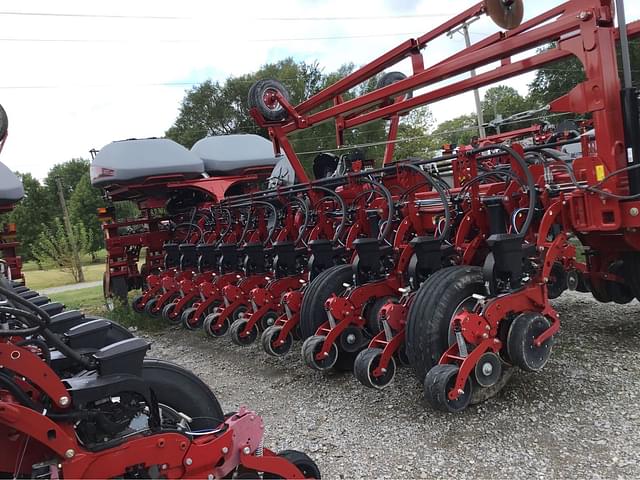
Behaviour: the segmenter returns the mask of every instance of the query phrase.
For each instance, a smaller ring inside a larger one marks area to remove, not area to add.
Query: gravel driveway
[[[624,306],[599,304],[586,295],[566,292],[555,304],[563,321],[561,333],[549,364],[541,374],[517,373],[498,397],[458,415],[439,414],[421,404],[421,388],[409,370],[401,368],[393,385],[381,392],[367,389],[349,374],[324,375],[311,371],[302,363],[298,348],[285,360],[269,358],[257,344],[244,348],[233,346],[229,339],[208,339],[201,333],[174,329],[150,336],[154,344],[150,355],[180,363],[202,377],[216,392],[225,411],[232,411],[243,403],[260,412],[266,420],[266,446],[275,450],[294,448],[305,451],[317,461],[325,478],[501,478],[640,478],[640,324],[640,305],[636,301]]]

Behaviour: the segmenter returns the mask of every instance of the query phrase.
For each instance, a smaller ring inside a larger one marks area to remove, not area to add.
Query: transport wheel
[[[240,346],[246,346],[252,344],[256,339],[258,335],[258,329],[256,325],[251,329],[249,335],[243,337],[239,334],[243,332],[248,322],[246,319],[241,318],[234,321],[231,325],[229,331],[232,342]]]
[[[302,358],[307,366],[318,371],[326,371],[331,369],[335,365],[338,358],[338,347],[333,343],[331,349],[328,353],[330,354],[325,359],[317,360],[315,356],[322,348],[326,337],[322,336],[311,336],[305,340],[302,346]]]
[[[133,310],[137,313],[143,313],[145,305],[142,304],[143,296],[144,295],[138,295],[133,298],[131,303]]]
[[[548,294],[549,299],[554,299],[559,297],[567,288],[567,274],[564,269],[563,265],[559,262],[554,262],[551,271],[549,280],[547,284],[547,288]]]
[[[417,291],[415,298],[408,312],[406,330],[406,349],[407,355],[417,377],[423,379],[429,370],[436,366],[444,352],[450,345],[450,328],[452,319],[465,308],[471,308],[475,302],[472,298],[474,294],[486,294],[481,268],[470,266],[454,266],[437,271],[426,280]]]
[[[396,372],[396,363],[392,356],[386,370],[381,377],[374,377],[373,372],[378,366],[382,356],[383,350],[379,348],[368,348],[361,351],[356,358],[354,364],[354,376],[364,385],[371,388],[381,389],[387,387],[392,381]]]
[[[272,79],[264,79],[253,84],[249,91],[248,102],[250,108],[256,108],[263,116],[266,120],[273,121],[280,121],[285,120],[288,116],[288,111],[272,96],[277,92],[281,94],[290,103],[290,95],[286,88],[279,81]]]
[[[260,330],[264,331],[268,328],[274,325],[278,317],[277,313],[273,311],[267,311],[262,317],[259,322]]]
[[[547,318],[536,312],[526,312],[517,316],[513,321],[509,329],[507,340],[507,350],[512,363],[527,372],[539,372],[545,365],[550,357],[554,341],[553,337],[544,342],[540,347],[534,346],[534,340],[542,333],[549,328],[551,324]]]
[[[305,479],[321,479],[321,473],[315,462],[306,454],[295,450],[285,450],[278,453],[277,456],[285,459],[298,468],[303,475]],[[263,478],[268,479],[275,479],[281,477],[273,476],[272,474],[266,473]]]
[[[220,313],[214,313],[206,316],[203,324],[203,328],[207,335],[216,338],[223,337],[228,332],[230,325],[229,319],[225,319],[222,325],[218,328],[213,328],[217,322],[218,317]]]
[[[449,364],[437,365],[430,370],[426,376],[424,382],[424,395],[425,399],[434,409],[451,413],[461,412],[469,406],[473,393],[473,385],[470,378],[468,378],[463,391],[457,399],[451,400],[448,396],[449,392],[455,385],[457,374],[459,370],[458,366]]]
[[[631,302],[634,297],[628,281],[624,274],[625,272],[623,261],[619,260],[610,265],[608,269],[609,272],[617,276],[624,278],[625,283],[623,283],[612,281],[608,281],[604,284],[608,294],[612,301],[618,304],[626,304]]]
[[[188,423],[191,430],[212,429],[220,425],[224,420],[224,415],[221,407],[216,397],[206,384],[192,373],[176,365],[165,361],[154,359],[144,359],[142,375],[155,394],[159,404],[167,406],[190,417],[192,421]]]
[[[407,78],[405,74],[397,71],[389,72],[382,75],[377,83],[376,89],[383,88],[399,81],[403,80]],[[404,96],[404,100],[412,98],[412,92],[407,92]],[[391,99],[392,102],[395,99]]]
[[[176,303],[171,302],[164,306],[161,314],[163,319],[172,325],[177,325],[181,323],[181,316],[173,313],[175,311]]]
[[[158,318],[157,317],[161,316],[161,311],[159,310],[154,310],[154,308],[157,302],[157,298],[151,298],[145,305],[144,309],[144,313],[152,317]]]
[[[184,310],[181,315],[181,322],[184,328],[188,330],[195,330],[201,327],[203,322],[203,318],[197,318],[199,319],[194,318],[197,308],[191,307]]]
[[[324,307],[326,300],[333,294],[340,295],[346,290],[345,283],[353,283],[353,274],[352,265],[348,264],[331,267],[319,274],[311,283],[306,291],[302,302],[300,316],[300,332],[304,340],[311,337],[321,325],[327,321],[327,313]]]
[[[281,357],[287,354],[291,349],[293,342],[293,338],[291,333],[288,334],[283,344],[275,346],[273,344],[280,334],[282,327],[273,325],[264,330],[261,337],[261,343],[264,350],[269,355],[277,357]]]

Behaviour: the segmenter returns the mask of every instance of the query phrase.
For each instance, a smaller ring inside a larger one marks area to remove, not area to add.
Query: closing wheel
[[[534,345],[534,340],[541,334],[549,328],[551,324],[547,318],[536,312],[525,312],[516,317],[510,327],[507,338],[507,352],[513,364],[528,372],[539,372],[545,365],[550,357],[554,341],[553,337],[545,341],[542,345],[538,346]]]
[[[274,346],[273,344],[280,334],[282,327],[273,325],[265,329],[261,337],[261,343],[263,348],[266,353],[272,356],[281,357],[287,354],[291,349],[293,342],[293,338],[290,332],[282,343]]]
[[[144,313],[152,317],[158,318],[157,317],[161,316],[161,310],[157,309],[156,311],[155,306],[157,302],[157,298],[150,298],[152,299],[148,300],[144,307]]]
[[[502,362],[498,355],[492,352],[487,352],[481,356],[474,370],[476,380],[479,385],[486,388],[491,387],[497,384],[501,378],[502,374]]]
[[[202,325],[203,319],[201,315],[200,318],[195,318],[195,313],[198,309],[192,307],[185,309],[182,313],[181,318],[181,322],[184,328],[191,330],[199,329]]]
[[[396,372],[396,366],[394,358],[392,356],[386,370],[381,376],[374,376],[374,372],[378,367],[382,356],[383,350],[379,348],[368,348],[361,351],[356,358],[354,364],[354,375],[361,383],[367,387],[381,389],[387,387],[392,381]]]
[[[244,336],[239,335],[245,330],[248,320],[241,318],[234,321],[231,325],[229,331],[232,342],[240,346],[246,346],[252,344],[256,339],[258,335],[258,329],[256,325],[252,327],[248,335]]]
[[[181,323],[181,316],[175,313],[176,303],[172,302],[164,306],[161,314],[163,319],[172,325],[176,325]]]
[[[228,332],[230,325],[229,319],[225,319],[225,320],[220,327],[214,328],[217,322],[220,313],[214,313],[206,316],[202,326],[204,330],[207,335],[216,338],[223,337]]]
[[[232,317],[232,321],[236,321],[244,316],[248,310],[247,306],[241,305],[234,310],[231,316]]]
[[[267,311],[262,317],[259,322],[260,330],[264,331],[268,328],[274,325],[278,317],[277,313],[273,311]]]
[[[140,314],[144,312],[144,308],[145,306],[146,305],[142,304],[143,297],[144,299],[143,295],[137,295],[132,299],[131,304],[132,307],[135,312]]]
[[[280,103],[275,96],[278,92],[285,98],[287,102],[290,102],[290,95],[286,88],[281,83],[276,80],[270,79],[264,79],[253,84],[249,91],[248,102],[250,108],[256,108],[267,121],[280,121],[284,120],[289,116],[287,111]]]
[[[326,337],[322,336],[311,336],[305,340],[302,346],[302,357],[306,365],[313,369],[320,371],[326,371],[331,369],[335,365],[338,358],[338,349],[336,345],[332,344],[327,356],[323,360],[318,360],[315,355],[322,350]]]
[[[295,450],[285,450],[278,453],[277,456],[285,459],[298,468],[303,475],[305,479],[321,479],[321,474],[319,469],[315,462],[306,454]],[[268,479],[272,479],[281,478],[266,472],[263,478]]]
[[[468,407],[471,401],[473,393],[473,385],[470,378],[467,379],[463,390],[455,400],[449,399],[449,392],[454,388],[458,371],[458,366],[449,364],[437,365],[430,370],[426,376],[424,382],[424,396],[426,401],[435,409],[446,412],[454,413],[462,411]]]

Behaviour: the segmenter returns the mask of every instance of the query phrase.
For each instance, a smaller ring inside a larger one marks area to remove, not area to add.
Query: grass
[[[75,283],[74,279],[70,272],[66,272],[56,269],[48,270],[31,270],[23,272],[28,286],[35,290],[42,290],[48,288],[66,285]],[[101,280],[105,269],[104,263],[87,265],[83,267],[85,277],[85,281],[89,282],[94,281]]]
[[[68,309],[78,309],[88,314],[105,317],[115,321],[126,327],[134,327],[148,331],[158,331],[165,328],[166,324],[162,319],[152,318],[146,316],[135,312],[129,306],[117,306],[114,311],[107,311],[104,302],[102,287],[99,286],[54,294],[50,295],[51,300],[64,303]],[[130,292],[130,299],[138,292]]]

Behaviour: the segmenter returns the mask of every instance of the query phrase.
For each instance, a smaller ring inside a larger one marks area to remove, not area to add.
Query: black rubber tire
[[[256,108],[263,116],[266,120],[276,122],[285,120],[289,115],[286,109],[280,105],[279,108],[274,109],[267,106],[264,100],[264,94],[268,89],[276,90],[282,94],[289,103],[290,101],[290,95],[286,88],[279,81],[272,79],[264,79],[253,84],[249,91],[248,103],[250,108]]]
[[[302,348],[302,356],[303,360],[307,366],[315,370],[323,372],[328,371],[334,368],[339,354],[337,346],[333,343],[330,355],[325,359],[318,361],[314,356],[322,349],[325,338],[324,336],[317,336],[308,337],[303,343]]]
[[[145,304],[144,311],[145,314],[154,318],[161,316],[161,310],[155,312],[151,311],[157,302],[157,298],[152,298]]]
[[[306,479],[321,479],[321,473],[315,462],[306,454],[295,450],[285,450],[277,453],[277,456],[287,460],[298,468]],[[275,479],[281,477],[278,477],[268,473],[264,475],[264,479]]]
[[[249,335],[245,337],[241,337],[240,334],[245,329],[248,322],[246,319],[236,319],[231,325],[229,329],[229,334],[231,339],[233,343],[239,346],[246,346],[250,345],[256,341],[258,334],[258,328],[255,324],[251,330]]]
[[[185,414],[194,419],[190,426],[192,430],[210,429],[215,428],[224,421],[224,415],[221,407],[215,395],[204,382],[192,373],[174,364],[159,359],[145,359],[142,376],[152,389],[156,396],[159,403],[167,405],[176,410]]]
[[[464,389],[464,393],[457,399],[452,401],[448,397],[448,393],[452,387],[459,369],[457,365],[445,364],[436,366],[429,371],[424,380],[424,398],[434,409],[450,413],[457,413],[462,411],[469,406],[473,395],[473,384],[470,377],[468,378]]]
[[[204,317],[202,316],[194,322],[192,318],[195,313],[198,309],[191,307],[184,310],[181,315],[181,322],[184,328],[188,330],[195,330],[201,328],[203,323]]]
[[[281,357],[290,352],[293,342],[293,337],[290,332],[286,337],[285,344],[275,347],[271,344],[280,334],[283,327],[274,325],[272,325],[263,331],[261,338],[261,344],[264,351],[271,356],[277,357]]]
[[[378,89],[383,88],[399,81],[406,79],[408,77],[404,73],[397,71],[391,71],[393,72],[388,72],[382,75],[378,81],[376,87]],[[408,99],[412,98],[413,94],[412,92],[407,92],[405,95],[405,99]]]
[[[533,340],[543,332],[548,329],[551,324],[548,319],[536,312],[526,312],[517,316],[513,321],[510,327],[507,339],[507,351],[512,363],[527,372],[535,373],[541,371],[550,356],[554,341],[553,336],[538,348],[533,345]],[[536,354],[540,354],[542,358],[536,361],[530,357]]]
[[[260,319],[258,323],[260,331],[264,331],[268,328],[274,325],[279,316],[275,311],[270,310],[263,315]]]
[[[476,294],[486,294],[481,267],[471,266],[456,266],[440,270],[432,275],[421,285],[409,310],[407,318],[406,335],[407,354],[416,375],[419,379],[423,380],[428,371],[437,365],[442,355],[449,346],[449,328],[455,309],[464,299]]]
[[[331,267],[316,277],[311,283],[303,298],[301,309],[299,326],[302,339],[306,339],[314,335],[316,331],[327,319],[327,315],[324,306],[327,299],[333,294],[340,295],[345,289],[343,283],[351,283],[353,274],[352,265],[348,264]]]
[[[139,303],[143,299],[143,295],[137,295],[132,299],[131,304],[132,308],[135,312],[140,314],[145,312],[144,311],[144,306]]]
[[[554,299],[560,297],[563,292],[567,289],[567,275],[562,264],[559,262],[554,262],[551,271],[551,275],[552,277],[547,284],[548,294],[549,299]]]
[[[618,304],[625,304],[629,303],[635,298],[629,282],[625,274],[626,270],[623,261],[619,260],[614,262],[609,266],[608,271],[613,274],[624,278],[625,284],[613,281],[606,281],[605,285],[608,295],[612,301]]]
[[[373,302],[367,306],[365,313],[365,318],[368,332],[373,336],[377,335],[383,328],[382,324],[380,320],[379,315],[381,308],[388,302],[397,299],[394,297],[388,296],[378,298]]]
[[[129,290],[127,281],[124,277],[120,276],[111,279],[110,288],[110,292],[113,298],[117,300],[124,305],[128,304],[127,303]]]
[[[8,131],[8,117],[4,109],[1,104],[0,107],[0,141],[5,138],[6,135]]]
[[[388,366],[388,370],[382,377],[373,377],[372,372],[378,367],[383,351],[381,348],[366,348],[359,353],[354,362],[354,376],[364,385],[370,388],[378,389],[382,389],[390,385],[396,373],[396,367],[395,360],[392,356]]]
[[[629,287],[636,298],[640,300],[640,252],[630,252],[624,255],[623,264],[623,268],[624,276]]]
[[[177,325],[181,323],[181,314],[171,318],[170,314],[175,310],[176,303],[172,302],[168,302],[162,309],[161,315],[163,319],[167,322],[172,325]]]

